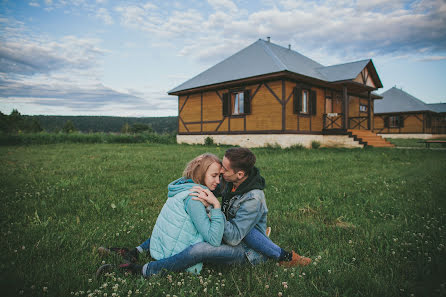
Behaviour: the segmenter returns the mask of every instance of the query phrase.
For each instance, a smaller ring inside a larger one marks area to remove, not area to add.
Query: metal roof
[[[441,113],[445,113],[446,111],[446,103],[431,103],[433,104],[429,104],[427,105],[436,111],[436,112]]]
[[[331,82],[355,79],[371,60],[366,60],[326,67],[303,55],[293,50],[260,39],[249,46],[243,49],[226,59],[178,86],[168,92],[169,94],[190,89],[252,77],[285,71],[289,71],[298,74],[310,77],[324,81]]]
[[[431,105],[425,103],[419,99],[407,93],[402,90],[395,87],[391,88],[380,95],[384,98],[381,100],[375,101],[374,110],[375,114],[378,113],[405,112],[422,111],[436,111]]]
[[[325,77],[327,81],[335,81],[350,80],[355,79],[358,75],[367,65],[372,60],[369,59],[365,60],[354,62],[324,67],[317,69]]]

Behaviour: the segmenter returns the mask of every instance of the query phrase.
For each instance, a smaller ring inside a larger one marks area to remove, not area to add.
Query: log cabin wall
[[[322,134],[323,126],[323,115],[326,111],[326,96],[331,97],[331,113],[342,113],[342,94],[338,91],[288,79],[278,79],[276,80],[259,82],[255,84],[243,85],[233,88],[225,88],[179,96],[179,113],[178,128],[179,134],[233,134],[256,133],[285,133],[308,134]],[[251,106],[251,114],[223,116],[223,94],[232,92],[250,90]],[[294,109],[294,96],[293,92],[294,88],[307,90],[311,92],[315,92],[316,112],[312,112],[313,105],[309,106],[308,114],[296,113]],[[367,114],[358,112],[360,102],[367,104],[368,100],[364,98],[360,98],[351,96],[349,112],[351,116],[367,116]]]
[[[349,128],[359,130],[368,130],[368,110],[372,107],[369,104],[369,100],[366,98],[355,96],[349,96],[349,119],[350,124]]]
[[[374,132],[379,133],[395,134],[414,133],[432,133],[432,124],[427,123],[427,117],[426,113],[399,113],[395,114],[380,114],[374,115]],[[395,125],[392,125],[392,117],[399,117],[399,127],[395,127]]]

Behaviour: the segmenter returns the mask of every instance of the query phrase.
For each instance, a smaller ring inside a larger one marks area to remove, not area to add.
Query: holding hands
[[[196,196],[191,199],[196,200],[197,200],[201,201],[204,205],[206,207],[210,205],[211,205],[216,209],[220,209],[221,205],[219,201],[215,196],[209,189],[205,189],[201,187],[197,186],[195,186],[189,191],[193,192],[189,195],[194,196]]]

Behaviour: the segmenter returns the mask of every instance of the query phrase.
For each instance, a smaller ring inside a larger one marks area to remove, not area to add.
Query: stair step
[[[367,146],[376,147],[394,147],[394,145],[387,141],[383,138],[375,133],[372,132],[368,130],[357,130],[349,129],[347,130],[354,138],[355,136],[358,140],[367,144]]]

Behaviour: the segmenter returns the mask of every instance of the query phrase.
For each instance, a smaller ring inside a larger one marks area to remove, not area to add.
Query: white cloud
[[[96,17],[102,20],[105,24],[110,25],[114,23],[114,22],[107,9],[105,8],[99,8],[96,14]]]
[[[425,57],[421,59],[419,60],[425,62],[435,61],[439,61],[446,60],[446,56],[427,56],[429,57]]]
[[[216,10],[217,12],[220,11],[232,13],[237,13],[238,9],[238,7],[230,0],[207,0],[207,1],[215,11]]]
[[[36,2],[29,2],[29,6],[36,7],[40,7],[40,4]]]
[[[156,35],[159,39],[168,41],[177,46],[183,46],[179,50],[179,55],[187,55],[204,62],[217,62],[222,56],[226,57],[234,53],[229,50],[241,47],[236,44],[246,46],[259,38],[272,37],[272,41],[285,46],[289,44],[297,51],[312,52],[316,57],[329,52],[331,57],[352,58],[374,58],[369,54],[378,55],[392,54],[397,55],[409,52],[417,52],[422,48],[426,49],[426,54],[446,51],[446,12],[446,3],[441,0],[422,0],[411,3],[402,0],[390,1],[379,0],[339,1],[330,0],[314,2],[299,0],[281,0],[259,8],[249,14],[231,13],[239,10],[233,1],[208,0],[208,4],[215,10],[211,14],[191,9],[165,11],[161,9],[145,9],[142,5],[121,6],[117,11],[121,16],[121,24]]]

